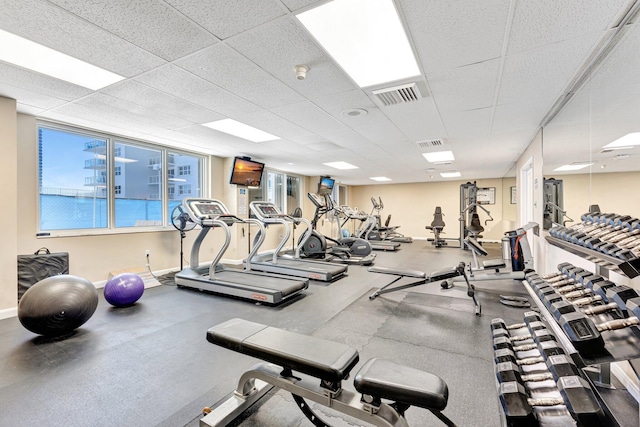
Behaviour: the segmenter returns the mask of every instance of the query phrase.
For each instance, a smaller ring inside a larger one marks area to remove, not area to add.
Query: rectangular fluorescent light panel
[[[592,165],[594,164],[591,162],[581,162],[579,163],[575,163],[563,165],[553,170],[554,171],[574,171],[582,169]]]
[[[441,177],[446,178],[450,178],[461,177],[461,173],[457,171],[452,171],[450,172],[442,172],[440,173]]]
[[[422,153],[422,154],[428,162],[432,163],[451,162],[455,160],[454,155],[452,151],[440,151],[438,152]]]
[[[630,133],[623,136],[604,146],[603,149],[609,148],[628,147],[640,145],[640,132],[633,132],[635,133]]]
[[[379,177],[370,177],[370,179],[375,181],[382,182],[391,181],[391,179],[387,177],[381,176]]]
[[[0,29],[0,60],[6,62],[77,85],[93,90],[98,90],[124,79],[124,77],[34,42]]]
[[[203,125],[212,129],[254,142],[262,142],[280,139],[279,137],[232,119],[225,119],[216,121],[203,124]]]
[[[343,161],[340,161],[336,162],[324,163],[324,165],[337,169],[344,170],[354,169],[358,169],[358,167]]]
[[[335,0],[297,15],[298,19],[334,59],[351,77],[361,87],[365,87],[419,75],[420,71],[403,27],[392,0]]]

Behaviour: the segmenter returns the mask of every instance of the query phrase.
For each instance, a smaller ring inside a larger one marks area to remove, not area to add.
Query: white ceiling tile
[[[293,121],[302,127],[314,133],[318,133],[322,131],[334,132],[346,129],[344,125],[334,118],[316,106],[309,102],[304,102],[295,104],[274,108],[269,111],[285,119]]]
[[[533,129],[540,124],[541,118],[546,112],[544,106],[533,104],[514,103],[512,104],[503,104],[499,105],[495,108],[495,112],[492,130],[498,133],[502,132],[527,129]]]
[[[259,110],[258,107],[182,69],[173,65],[166,65],[136,77],[134,80],[159,90],[199,105],[226,116],[239,115]]]
[[[305,8],[309,7],[315,3],[318,5],[324,3],[324,0],[282,0],[282,2],[286,5],[289,10],[294,11],[304,8]]]
[[[318,97],[333,93],[339,93],[358,88],[346,75],[324,52],[308,34],[294,17],[286,16],[238,35],[228,40],[228,44],[271,74],[301,94],[308,97]],[[297,80],[295,75],[294,67],[299,64],[306,64],[310,69],[305,80]]]
[[[314,97],[314,103],[327,112],[336,118],[343,121],[346,119],[356,118],[358,117],[353,117],[345,118],[342,114],[343,110],[360,109],[370,110],[378,108],[374,102],[369,98],[365,92],[359,89],[316,97]]]
[[[270,108],[304,101],[306,99],[292,89],[240,54],[224,44],[221,43],[174,62],[174,64],[224,89],[263,108]]]
[[[507,56],[505,62],[498,101],[499,104],[528,102],[538,102],[549,108],[561,94],[581,65],[586,59],[599,37],[599,33],[589,33],[581,37]]]
[[[123,127],[129,127],[133,130],[142,133],[153,133],[165,129],[173,129],[192,125],[192,123],[187,121],[156,112],[151,113],[147,108],[116,98],[106,95],[97,93],[72,103],[68,103],[55,109],[56,112],[68,115],[76,115],[95,122],[113,123]]]
[[[30,92],[42,94],[44,99],[51,97],[63,100],[73,100],[93,93],[94,92],[86,88],[35,72],[28,70],[0,61],[0,70],[1,82],[7,85],[7,91],[11,87],[16,88],[10,90],[26,90],[25,94]],[[10,96],[7,92],[5,96]],[[37,106],[37,104],[32,105]]]
[[[375,143],[393,144],[398,141],[405,141],[407,138],[395,124],[379,109],[373,109],[365,116],[359,116],[344,122],[349,124],[349,127],[362,135],[362,136]]]
[[[233,116],[236,120],[284,139],[295,139],[296,141],[300,138],[311,135],[311,132],[295,124],[290,121],[278,116],[267,110],[262,110],[237,116]]]
[[[22,103],[17,103],[16,105],[16,109],[18,113],[36,116],[44,112],[45,110],[41,108]]]
[[[362,149],[366,149],[371,146],[376,145],[367,138],[351,129],[346,129],[338,132],[328,132],[324,135],[318,138],[325,138],[343,147],[357,150]]]
[[[325,142],[316,143],[307,145],[304,147],[306,148],[317,151],[324,152],[329,152],[333,150],[338,150],[342,148],[342,147],[331,142],[329,142],[325,141]]]
[[[510,0],[458,1],[422,0],[401,0],[397,3],[411,33],[422,68],[427,73],[445,70],[500,57],[507,22]]]
[[[449,137],[451,141],[458,141],[461,143],[479,138],[485,138],[489,136],[491,127],[491,120],[493,112],[493,108],[489,107],[480,109],[465,111],[454,111],[443,113],[443,118],[447,131]]]
[[[441,72],[431,73],[426,76],[431,90],[431,94],[440,112],[471,110],[488,107],[493,104],[497,85],[500,65],[500,58],[460,67]]]
[[[21,0],[19,1],[3,1],[0,16],[0,28],[87,62],[124,76],[130,77],[165,63],[162,59],[90,23],[85,20],[46,1],[32,0]]]
[[[72,0],[50,0],[51,2],[145,50],[154,54],[166,60],[171,61],[217,42],[216,38],[167,4],[156,0],[95,0],[84,2],[80,2]]]
[[[432,98],[428,97],[416,102],[385,107],[380,110],[404,137],[403,139],[408,139],[414,141],[447,137],[446,131],[442,122],[440,112],[437,110]],[[399,133],[395,136],[387,135],[389,142],[402,140]],[[361,131],[363,130],[356,127],[355,129]]]
[[[530,1],[523,1],[517,2],[508,44],[508,54],[511,54],[579,37],[592,32],[603,32],[609,29],[621,10],[632,2],[628,0],[614,0],[586,2],[582,0],[539,0],[534,2]]]
[[[313,134],[307,134],[309,135],[305,135],[294,137],[296,138],[290,138],[293,140],[297,143],[302,145],[306,145],[319,142],[323,142],[323,141],[327,140],[327,138],[321,135]]]
[[[286,11],[277,0],[244,1],[232,0],[200,1],[196,0],[164,0],[168,3],[197,23],[221,39],[226,39],[232,36],[250,29],[283,15]]]
[[[639,75],[640,71],[640,57],[637,53],[640,48],[640,23],[626,26],[624,35],[620,41],[609,54],[604,62],[597,67],[594,72],[585,85],[588,91],[591,88],[602,88],[607,91],[614,90],[621,87],[622,92],[627,85],[640,83]]]
[[[115,84],[100,91],[100,92],[141,106],[156,111],[188,121],[192,123],[205,123],[226,118],[224,116],[175,96],[160,91],[133,80],[127,80]]]
[[[19,100],[21,105],[25,108],[29,107],[30,111],[38,110],[39,111],[46,110],[60,106],[68,102],[67,100],[61,99],[43,94],[42,92],[28,90],[23,88],[10,85],[0,82],[0,96],[2,97]]]

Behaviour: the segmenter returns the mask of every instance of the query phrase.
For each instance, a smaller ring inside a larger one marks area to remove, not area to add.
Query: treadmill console
[[[226,210],[222,204],[216,201],[212,200],[208,201],[202,200],[196,200],[189,203],[189,207],[197,218],[202,219],[214,219],[221,215],[227,214]]]
[[[280,214],[275,206],[271,205],[266,205],[262,204],[258,206],[258,208],[264,216],[269,216],[280,215]]]

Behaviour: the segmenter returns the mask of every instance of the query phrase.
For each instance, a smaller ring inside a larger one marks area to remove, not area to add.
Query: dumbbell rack
[[[588,382],[580,376],[580,371],[560,346],[546,324],[540,321],[541,317],[536,312],[527,312],[525,316],[525,324],[515,325],[509,333],[500,326],[494,329],[497,319],[492,320],[498,392],[503,410],[502,425],[511,427],[532,426],[617,426],[610,422]],[[513,345],[508,342],[519,343],[521,337],[534,344]],[[546,406],[533,407],[541,404]]]
[[[615,266],[625,261],[640,256],[640,219],[625,215],[596,213],[582,215],[582,222],[569,227],[557,226],[550,229],[546,240],[553,245],[583,257],[592,257],[606,262]]]
[[[604,347],[599,352],[577,351],[574,344],[565,333],[552,313],[549,301],[546,295],[541,299],[539,285],[533,286],[527,281],[523,282],[525,288],[540,311],[542,317],[546,322],[560,344],[578,367],[582,368],[584,375],[590,382],[612,426],[619,426],[619,422],[602,399],[597,391],[597,387],[609,386],[610,362],[634,359],[640,357],[640,332],[637,327],[633,326],[631,328],[604,332],[601,335],[604,340]],[[594,324],[619,319],[620,316],[614,312],[599,314],[592,317]]]

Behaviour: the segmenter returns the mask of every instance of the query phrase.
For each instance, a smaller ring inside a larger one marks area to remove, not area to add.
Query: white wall
[[[18,217],[18,206],[13,202],[16,198],[18,190],[17,179],[18,158],[17,147],[17,125],[16,100],[0,97],[0,151],[2,155],[0,159],[0,180],[3,185],[3,198],[5,202],[0,212],[0,221],[3,225],[0,229],[0,239],[2,243],[0,247],[0,310],[14,308],[17,304],[17,263],[16,252],[18,244],[18,234],[16,224],[20,225],[24,220],[23,211]]]
[[[533,221],[540,225],[540,232],[542,235],[543,214],[543,177],[542,170],[543,160],[542,131],[539,131],[525,150],[516,163],[516,184],[518,192],[518,206],[524,202],[521,179],[521,173],[524,167],[532,161],[534,186],[532,193],[533,197],[532,203],[534,208],[533,215]],[[538,271],[544,271],[544,240],[543,235],[537,236],[530,232],[528,234],[534,258],[534,268]],[[521,211],[518,207],[516,224],[518,226],[524,226]]]

